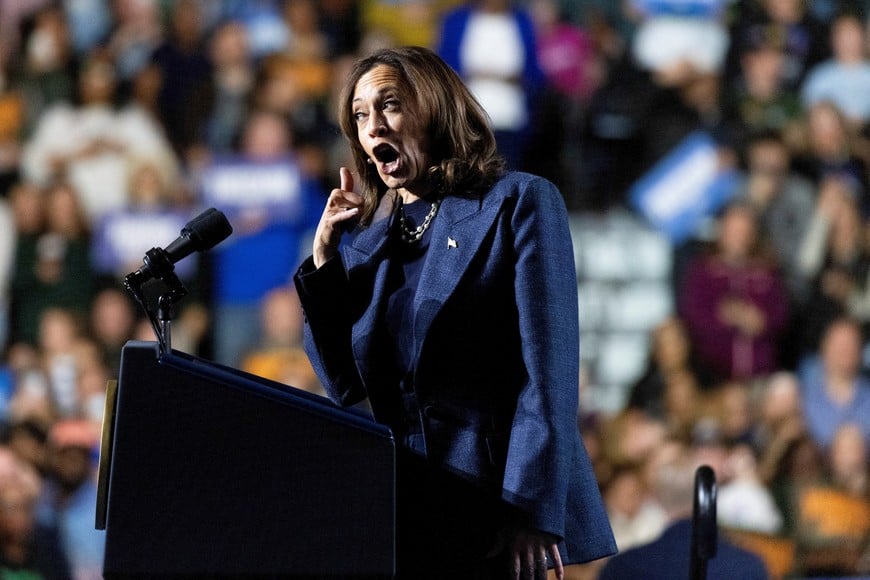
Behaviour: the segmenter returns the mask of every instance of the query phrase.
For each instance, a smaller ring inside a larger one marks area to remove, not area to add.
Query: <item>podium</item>
[[[340,409],[321,397],[177,352],[162,353],[155,342],[129,342],[123,349],[119,380],[108,392],[101,453],[97,527],[106,529],[105,578],[189,577],[194,578],[390,578],[396,569],[396,449],[390,431],[352,410]]]

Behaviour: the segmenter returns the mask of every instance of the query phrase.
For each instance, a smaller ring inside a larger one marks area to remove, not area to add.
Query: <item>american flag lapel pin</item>
[[[450,248],[458,248],[458,246],[456,240],[451,237],[448,237],[447,242],[447,247]]]

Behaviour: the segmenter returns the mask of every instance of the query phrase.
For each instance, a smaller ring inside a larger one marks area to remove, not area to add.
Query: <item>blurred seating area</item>
[[[328,192],[338,185],[339,167],[352,163],[335,119],[339,91],[355,58],[382,47],[415,43],[433,48],[459,72],[487,110],[509,168],[543,175],[558,185],[570,213],[580,305],[581,359],[579,429],[590,452],[621,551],[654,540],[667,527],[660,471],[677,457],[712,466],[717,474],[721,533],[762,557],[772,578],[870,576],[870,131],[870,0],[0,0],[0,531],[0,576],[11,570],[36,578],[101,578],[103,535],[93,529],[96,465],[106,383],[117,376],[122,346],[130,339],[154,340],[152,329],[122,288],[123,275],[138,268],[148,248],[170,244],[185,223],[207,206],[223,210],[235,230],[218,248],[180,261],[176,270],[190,292],[173,322],[173,347],[314,392],[322,392],[301,348],[302,317],[290,278],[306,254]],[[569,568],[569,578],[595,578],[602,563]]]

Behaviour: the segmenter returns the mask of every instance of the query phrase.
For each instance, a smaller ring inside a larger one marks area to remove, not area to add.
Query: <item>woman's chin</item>
[[[380,176],[385,185],[390,189],[396,190],[402,188],[406,184],[406,180],[399,176],[395,175],[391,175],[381,174]]]

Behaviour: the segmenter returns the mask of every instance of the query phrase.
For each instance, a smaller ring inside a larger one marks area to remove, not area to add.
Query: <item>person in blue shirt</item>
[[[212,270],[215,319],[214,341],[215,361],[232,366],[239,366],[247,353],[258,344],[262,333],[259,322],[260,302],[273,290],[288,285],[318,222],[324,197],[318,182],[304,172],[297,162],[292,145],[292,132],[286,119],[278,113],[262,110],[253,112],[247,120],[238,155],[216,158],[207,169],[203,178],[204,201],[209,205],[220,207],[234,227],[234,234],[209,254]]]
[[[810,70],[801,88],[801,98],[806,109],[817,103],[824,101],[831,101],[854,126],[860,127],[870,121],[870,100],[866,97],[870,89],[870,60],[866,55],[866,36],[863,23],[857,15],[848,13],[836,17],[831,27],[831,44],[833,52],[833,58],[818,64]]]
[[[803,408],[807,429],[811,437],[820,448],[827,449],[831,444],[838,429],[845,424],[853,423],[859,426],[866,440],[870,443],[870,380],[861,374],[861,359],[863,344],[861,329],[857,322],[847,317],[842,317],[833,321],[824,332],[818,354],[804,360],[799,369],[799,376],[802,392]]]

